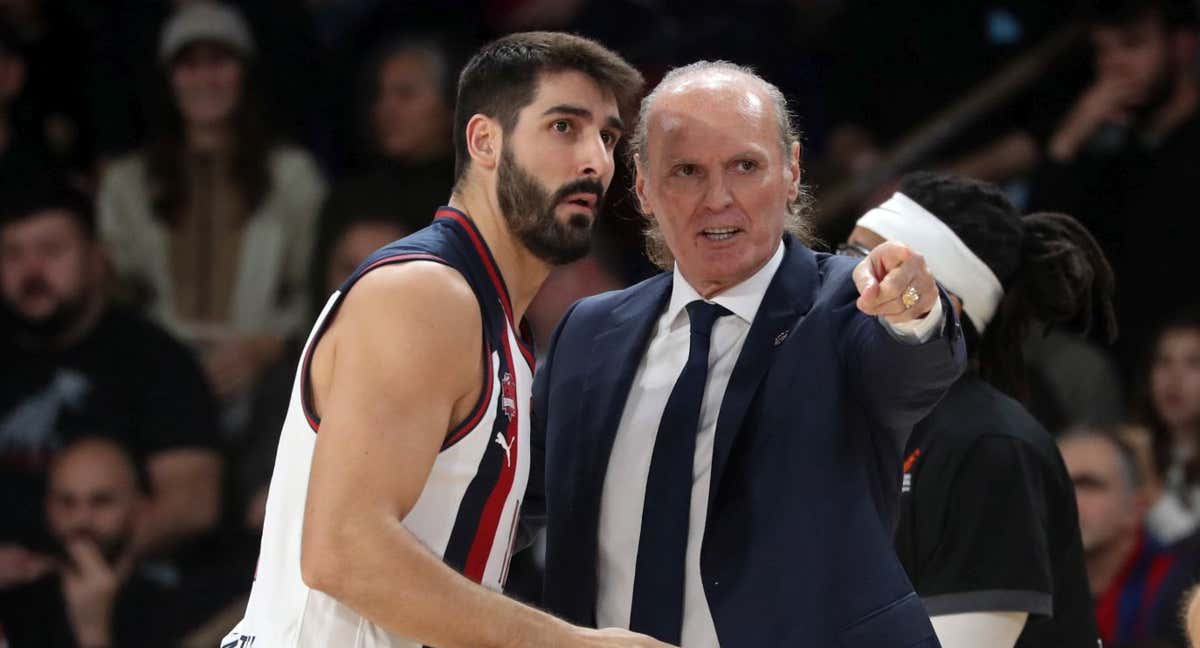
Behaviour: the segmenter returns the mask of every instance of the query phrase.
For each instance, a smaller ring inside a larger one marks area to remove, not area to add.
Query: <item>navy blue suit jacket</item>
[[[895,339],[878,321],[857,311],[852,259],[815,253],[788,235],[784,260],[768,289],[738,359],[719,412],[712,462],[709,509],[700,558],[703,586],[723,647],[811,646],[856,648],[938,646],[931,624],[894,553],[892,542],[901,475],[902,452],[913,425],[924,417],[963,370],[966,356],[956,318],[945,300],[946,327],[928,343],[909,346]],[[533,475],[529,505],[545,510],[548,542],[543,604],[551,611],[577,624],[595,625],[598,517],[609,455],[628,392],[656,322],[669,300],[672,276],[667,272],[627,289],[581,300],[562,319],[534,383],[533,440],[535,462],[544,457],[544,494],[536,492],[542,477]]]

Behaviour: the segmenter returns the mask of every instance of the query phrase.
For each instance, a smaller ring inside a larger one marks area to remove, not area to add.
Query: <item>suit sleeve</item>
[[[928,414],[965,368],[966,352],[958,320],[944,291],[940,289],[945,327],[923,343],[915,344],[898,339],[878,321],[855,310],[845,326],[847,334],[842,336],[843,356],[847,362],[855,393],[872,419],[889,432],[897,457],[903,449],[914,425]]]
[[[559,337],[578,304],[576,301],[561,319],[550,339],[546,354],[539,367],[534,379],[530,416],[530,431],[531,463],[529,479],[522,511],[516,549],[518,551],[532,544],[546,523],[545,476],[546,425],[549,403],[549,384]]]

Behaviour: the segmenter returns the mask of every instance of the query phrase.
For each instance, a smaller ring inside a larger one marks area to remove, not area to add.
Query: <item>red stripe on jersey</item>
[[[500,299],[506,318],[513,330],[521,332],[522,330],[515,322],[512,308],[506,285],[500,275],[495,265],[490,252],[473,222],[461,212],[450,208],[444,208],[435,213],[435,218],[450,218],[461,224],[471,240],[491,279]],[[534,364],[534,355],[518,337],[518,347],[532,371]]]
[[[496,483],[487,500],[468,554],[463,573],[468,578],[476,582],[482,582],[484,574],[500,522],[500,518],[512,487],[519,459],[518,410],[514,409],[513,414],[510,418],[505,432],[511,453],[506,459]],[[506,333],[503,348],[507,367],[514,371],[513,357]]]

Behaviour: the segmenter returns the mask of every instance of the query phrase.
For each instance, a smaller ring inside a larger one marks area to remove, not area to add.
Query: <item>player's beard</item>
[[[498,169],[498,202],[509,228],[534,255],[552,265],[565,265],[583,257],[590,251],[594,215],[598,214],[604,193],[604,186],[595,179],[579,179],[565,184],[551,194],[529,173],[516,162],[509,147],[504,147]],[[555,213],[556,208],[564,198],[576,193],[591,193],[595,195],[593,216],[572,212],[565,223],[558,220]]]

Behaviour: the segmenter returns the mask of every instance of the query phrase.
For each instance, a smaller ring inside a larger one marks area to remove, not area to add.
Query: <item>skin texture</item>
[[[5,302],[26,321],[44,321],[71,307],[83,308],[97,288],[95,279],[103,269],[103,258],[99,248],[85,237],[69,213],[57,209],[33,214],[28,218],[6,225],[0,233],[0,292]]]
[[[636,158],[637,175],[635,187],[643,212],[656,220],[683,276],[703,297],[710,298],[747,279],[764,266],[781,243],[788,206],[798,196],[801,173],[799,143],[782,150],[775,108],[756,79],[739,73],[721,70],[707,70],[686,76],[660,91],[648,114],[646,158]],[[858,306],[865,314],[882,316],[896,324],[926,316],[938,298],[935,284],[921,257],[900,243],[888,243],[875,248],[853,273],[860,295]],[[913,307],[906,310],[899,297],[911,285],[921,297]]]
[[[303,527],[301,569],[305,583],[338,599],[381,627],[425,644],[444,646],[657,646],[663,644],[622,630],[590,630],[575,627],[468,581],[431,553],[400,523],[419,497],[447,431],[468,413],[480,392],[482,322],[476,300],[465,280],[451,268],[431,263],[415,262],[381,268],[365,276],[345,299],[337,317],[314,352],[311,375],[315,405],[322,421],[314,453]],[[471,215],[491,249],[513,299],[515,318],[520,318],[548,272],[548,265],[525,249],[507,229],[498,207],[496,183],[503,147],[511,147],[515,160],[548,190],[582,177],[599,179],[606,188],[613,172],[611,119],[619,115],[615,101],[580,72],[543,74],[532,103],[522,110],[508,138],[498,122],[480,114],[470,119],[466,134],[472,159],[466,183],[450,202]],[[564,203],[552,211],[562,224],[581,212],[579,206]],[[552,110],[568,104],[586,111],[587,116]]]
[[[57,210],[35,214],[0,228],[0,296],[23,318],[34,321],[55,317],[57,313],[69,312],[70,316],[47,343],[55,347],[67,346],[84,336],[95,324],[105,306],[100,279],[104,274],[104,255],[99,245],[87,238],[69,214]],[[155,495],[138,533],[138,546],[147,551],[167,549],[179,541],[211,528],[219,518],[221,460],[216,451],[182,448],[153,453],[147,461]],[[0,551],[0,584],[6,580],[4,564],[10,564],[18,572],[27,571],[18,553]]]

